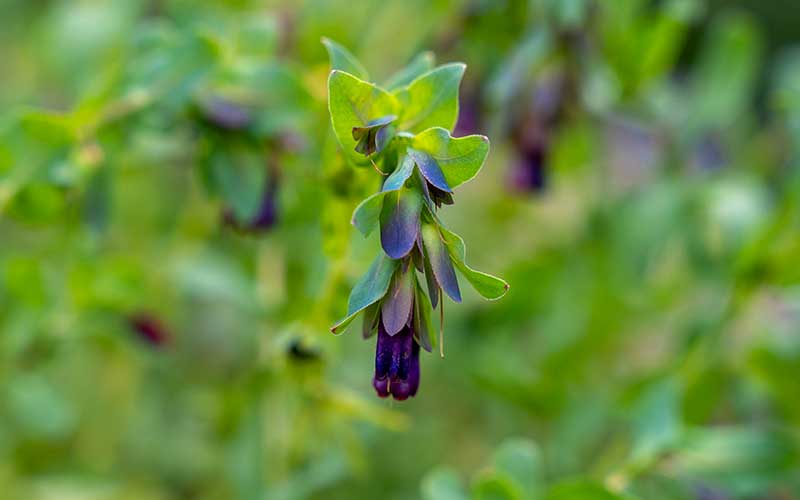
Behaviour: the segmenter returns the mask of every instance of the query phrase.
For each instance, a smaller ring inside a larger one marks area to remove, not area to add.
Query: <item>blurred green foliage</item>
[[[0,448],[0,499],[538,499],[800,499],[800,270],[800,55],[793,30],[800,22],[794,2],[667,0],[361,0],[258,1],[254,0],[3,0],[0,4]],[[322,36],[349,46],[379,82],[424,50],[433,50],[439,62],[466,61],[457,135],[486,132],[493,147],[480,178],[462,187],[458,206],[441,212],[446,224],[470,243],[469,260],[506,278],[512,287],[502,302],[488,303],[469,290],[460,308],[448,307],[446,358],[425,357],[421,393],[413,400],[392,406],[374,397],[370,384],[373,345],[352,334],[333,339],[327,328],[346,308],[347,294],[379,247],[376,237],[364,241],[349,222],[356,204],[379,188],[374,170],[350,167],[337,147],[326,109],[328,58]]]

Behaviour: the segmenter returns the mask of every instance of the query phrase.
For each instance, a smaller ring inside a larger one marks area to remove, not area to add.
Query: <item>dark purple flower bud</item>
[[[128,317],[128,323],[130,327],[140,339],[155,347],[161,347],[167,344],[171,341],[171,336],[164,326],[160,322],[158,319],[151,315],[144,313],[139,313]]]
[[[393,135],[393,130],[389,125],[398,118],[394,115],[388,115],[369,121],[364,127],[352,127],[352,136],[356,143],[355,151],[364,155],[369,156],[381,152],[388,144]]]
[[[225,224],[241,231],[258,232],[262,232],[268,230],[274,226],[278,219],[277,206],[277,183],[275,179],[269,179],[265,188],[258,209],[251,219],[243,222],[238,220],[231,209],[225,209],[223,216]]]
[[[201,102],[199,106],[204,118],[211,124],[222,129],[232,131],[242,130],[248,127],[252,121],[251,113],[244,107],[231,101],[217,97],[212,97]]]
[[[415,395],[418,389],[420,380],[419,351],[419,346],[414,339],[412,326],[406,326],[398,334],[391,336],[387,333],[381,322],[379,322],[376,350],[375,373],[373,381],[373,386],[380,397],[386,397],[391,394],[395,400],[404,400]]]

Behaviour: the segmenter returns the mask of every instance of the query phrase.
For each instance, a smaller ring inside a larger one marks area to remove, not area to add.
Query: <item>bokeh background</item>
[[[202,499],[493,499],[788,500],[800,498],[800,15],[795,0],[356,0],[236,1],[180,0],[1,0],[0,10],[0,499]],[[323,35],[350,47],[379,82],[424,50],[433,50],[439,62],[466,61],[457,134],[485,133],[493,147],[484,169],[440,215],[466,242],[471,263],[510,282],[508,296],[490,304],[465,287],[464,304],[447,304],[445,358],[423,354],[421,391],[415,399],[395,404],[376,398],[371,387],[374,345],[353,332],[334,338],[327,328],[345,312],[348,292],[380,247],[374,238],[363,240],[349,223],[352,208],[380,185],[375,171],[348,166],[337,150],[326,109],[327,58]]]

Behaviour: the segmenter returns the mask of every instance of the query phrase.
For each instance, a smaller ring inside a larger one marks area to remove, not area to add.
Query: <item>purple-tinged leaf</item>
[[[412,280],[412,272],[404,272],[400,271],[395,274],[391,287],[381,303],[381,311],[382,321],[387,333],[392,336],[401,331],[407,324],[412,312],[414,295],[414,290]]]
[[[429,262],[437,282],[444,292],[456,302],[461,302],[460,292],[454,268],[450,256],[439,231],[438,227],[434,224],[424,224],[421,229],[421,233],[423,240],[426,260]]]
[[[351,222],[364,236],[368,236],[378,224],[385,197],[387,192],[396,191],[403,187],[406,181],[412,174],[414,170],[414,163],[407,155],[393,173],[388,176],[384,184],[381,192],[372,195],[361,202],[354,211]]]
[[[443,227],[440,227],[442,237],[448,252],[453,262],[460,272],[470,283],[477,292],[485,298],[491,300],[496,300],[505,295],[509,288],[508,283],[497,277],[473,269],[465,263],[466,248],[463,239],[459,236]]]
[[[387,291],[393,274],[398,265],[398,261],[388,258],[381,253],[375,260],[365,275],[360,279],[351,292],[348,302],[348,311],[347,316],[338,322],[331,328],[331,332],[335,334],[343,333],[359,312],[383,298]]]
[[[399,259],[404,257],[409,253],[415,242],[419,231],[419,220],[422,203],[422,198],[418,191],[406,189],[401,191],[390,192],[385,195],[380,217],[381,241],[382,246],[387,255],[394,259]]]
[[[413,172],[414,162],[409,156],[404,156],[397,168],[387,177],[383,185],[382,190],[384,192],[393,191],[402,188],[405,183],[412,174]]]
[[[408,154],[415,162],[425,179],[433,186],[442,191],[450,193],[452,191],[447,182],[441,169],[435,159],[430,155],[422,151],[419,151],[412,148],[408,148]]]
[[[434,309],[438,306],[439,294],[440,289],[435,277],[431,264],[422,244],[422,238],[421,233],[418,242],[423,258],[423,272],[425,276],[427,285],[429,298]]]

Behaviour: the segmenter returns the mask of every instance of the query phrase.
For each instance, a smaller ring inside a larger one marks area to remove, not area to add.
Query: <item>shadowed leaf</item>
[[[333,334],[342,334],[358,313],[379,300],[386,294],[393,274],[399,262],[381,254],[373,262],[366,274],[356,284],[351,292],[348,302],[348,309],[347,316],[335,324],[331,329]]]
[[[431,352],[436,345],[436,337],[432,317],[432,308],[430,300],[415,277],[414,280],[415,291],[414,308],[414,335],[418,342],[426,351]]]
[[[437,282],[444,292],[456,302],[461,302],[461,298],[458,283],[450,256],[444,243],[437,227],[435,224],[424,224],[421,229],[421,233],[425,250],[425,257],[429,262]]]

